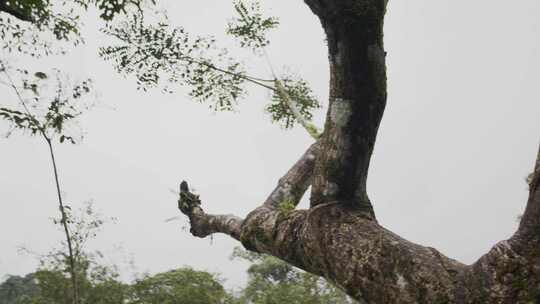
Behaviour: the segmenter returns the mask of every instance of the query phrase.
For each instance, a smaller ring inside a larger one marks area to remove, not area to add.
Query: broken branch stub
[[[189,215],[193,213],[193,209],[197,206],[201,206],[201,201],[199,197],[199,195],[193,194],[193,193],[189,191],[189,187],[187,182],[186,181],[182,181],[180,185],[180,191],[178,203],[178,207],[183,214]]]

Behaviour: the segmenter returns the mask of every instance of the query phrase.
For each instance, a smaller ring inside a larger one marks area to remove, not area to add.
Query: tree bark
[[[385,53],[383,43],[383,24],[387,1],[380,0],[362,1],[353,0],[338,1],[306,0],[306,2],[319,18],[327,36],[330,66],[330,101],[322,141],[322,152],[316,164],[311,201],[311,206],[331,201],[338,201],[358,207],[374,216],[366,190],[367,172],[378,129],[386,103],[386,82]]]
[[[539,149],[536,164],[533,172],[531,173],[529,183],[529,198],[525,212],[522,217],[516,238],[518,238],[525,243],[539,243],[540,231],[540,147]]]
[[[245,219],[208,215],[202,210],[198,198],[189,202],[189,190],[180,200],[181,209],[191,220],[193,235],[203,237],[216,232],[226,233],[241,241],[246,249],[276,256],[304,270],[324,277],[343,289],[352,297],[362,303],[540,303],[540,151],[530,185],[530,196],[519,229],[513,237],[497,244],[474,264],[466,265],[445,256],[435,249],[411,243],[378,224],[366,191],[366,180],[375,140],[386,102],[385,52],[383,46],[383,23],[387,0],[304,0],[320,20],[328,39],[331,80],[329,107],[324,131],[321,137],[280,180],[276,188],[265,202],[250,213]],[[297,204],[310,184],[312,188],[311,204],[309,210],[293,210],[284,207]],[[213,221],[220,224],[207,224]]]

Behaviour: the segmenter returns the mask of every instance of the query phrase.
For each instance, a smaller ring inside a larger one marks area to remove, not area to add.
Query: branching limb
[[[194,59],[194,58],[184,56],[179,59],[191,63],[195,63],[219,72],[243,79],[256,85],[274,92],[281,96],[297,121],[308,133],[312,137],[316,140],[321,136],[321,133],[317,126],[311,121],[303,116],[298,107],[298,103],[288,94],[281,80],[276,78],[273,80],[269,80],[251,76],[241,73],[237,73],[226,70],[216,66],[210,63]],[[269,82],[273,82],[275,86],[268,85]]]
[[[275,210],[280,208],[284,204],[291,205],[293,210],[297,205],[307,189],[310,185],[314,165],[320,144],[317,142],[311,146],[290,170],[280,179],[278,184],[262,206],[255,209],[250,215],[262,212],[280,212]],[[187,182],[183,181],[180,185],[180,196],[178,202],[178,209],[189,218],[191,227],[190,232],[195,236],[203,238],[214,233],[223,233],[229,235],[239,241],[244,220],[234,215],[213,215],[205,213],[201,206],[201,201],[199,196],[190,192]]]
[[[311,184],[314,165],[316,157],[320,149],[320,143],[316,142],[311,146],[297,162],[279,181],[276,187],[264,203],[264,206],[273,209],[278,208],[280,204],[286,202],[296,207],[306,191]]]
[[[271,90],[275,90],[274,88],[264,83],[273,82],[273,80],[270,80],[252,76],[241,73],[237,73],[226,70],[215,65],[204,61],[197,60],[193,58],[184,56],[179,59],[191,63],[195,63],[200,65],[214,70],[219,72],[241,78],[252,83],[260,86],[267,89]]]
[[[240,233],[243,220],[240,218],[233,215],[216,215],[206,214],[201,207],[201,202],[198,195],[193,194],[189,189],[187,182],[183,181],[180,186],[180,197],[178,201],[178,207],[182,213],[183,213],[189,217],[191,227],[190,232],[195,236],[203,238],[214,233],[224,233],[238,240],[240,239]]]

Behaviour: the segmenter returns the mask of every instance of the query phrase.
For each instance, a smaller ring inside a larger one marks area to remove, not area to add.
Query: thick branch
[[[240,230],[243,220],[240,218],[233,215],[216,215],[206,214],[200,206],[201,202],[198,195],[196,195],[190,192],[187,182],[183,181],[180,186],[180,197],[178,203],[178,207],[181,211],[183,213],[189,217],[191,227],[190,232],[195,236],[202,238],[215,233],[224,233],[240,241]]]
[[[233,215],[216,215],[206,214],[201,207],[201,203],[199,196],[190,192],[187,182],[183,181],[180,186],[180,197],[178,203],[178,207],[180,211],[189,217],[191,227],[190,231],[195,236],[203,238],[214,233],[224,233],[240,241],[241,227],[243,223],[243,219]],[[278,209],[283,202],[295,206],[298,204],[308,187],[310,186],[314,163],[320,145],[316,143],[311,146],[288,172],[279,180],[278,184],[262,206],[255,209],[252,213],[256,213],[259,209],[264,210],[269,210]]]
[[[385,0],[348,0],[338,1],[321,0],[306,2],[320,18],[328,40],[331,79],[329,108],[322,138],[321,157],[318,158],[315,168],[311,206],[332,201],[338,201],[360,207],[374,216],[366,191],[367,172],[378,129],[386,103],[386,87],[385,52],[383,46],[383,23],[386,4]]]
[[[513,240],[501,242],[474,264],[469,267],[445,256],[433,248],[421,246],[410,242],[383,228],[368,214],[361,209],[338,201],[318,205],[306,210],[283,211],[279,202],[287,198],[298,201],[309,184],[314,157],[320,153],[320,143],[315,143],[280,181],[273,193],[264,204],[253,211],[243,220],[237,217],[205,214],[200,205],[199,197],[190,192],[186,183],[182,182],[179,209],[190,217],[191,231],[195,236],[202,237],[218,232],[227,234],[240,241],[249,250],[273,255],[309,272],[323,276],[343,288],[349,295],[363,303],[526,303],[536,297],[535,290],[540,283],[540,270],[531,267],[539,257],[535,246],[528,252],[521,252]],[[531,185],[538,188],[538,174]],[[291,185],[304,190],[296,192]]]
[[[526,208],[521,220],[519,228],[516,237],[521,239],[522,241],[527,242],[534,240],[536,244],[540,243],[540,147],[539,149],[534,170],[531,174],[529,180],[529,196]]]
[[[349,295],[363,303],[465,303],[455,301],[457,292],[463,288],[457,276],[465,271],[466,266],[448,258],[432,248],[417,245],[403,239],[382,227],[360,210],[337,203],[321,204],[308,210],[297,210],[285,215],[278,210],[258,209],[247,217],[242,226],[241,241],[246,248],[257,252],[271,254],[309,272],[323,276],[343,288]]]
[[[264,203],[264,206],[270,208],[278,208],[281,203],[286,202],[297,206],[304,194],[311,184],[314,165],[316,157],[320,149],[320,143],[316,142],[310,147],[289,171],[279,180],[278,184]]]

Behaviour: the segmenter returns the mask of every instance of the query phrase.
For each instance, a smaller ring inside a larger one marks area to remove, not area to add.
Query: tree
[[[171,304],[175,303],[196,304],[220,304],[230,300],[230,297],[216,276],[207,272],[194,270],[190,268],[182,268],[162,273],[157,274],[153,276],[147,276],[136,281],[131,288],[131,298],[127,303],[140,304],[151,304],[156,303]]]
[[[68,142],[75,143],[74,137],[67,134],[65,127],[81,114],[81,101],[90,91],[90,81],[86,80],[75,84],[67,84],[63,82],[60,71],[55,71],[55,86],[54,93],[48,97],[42,88],[41,81],[48,77],[46,73],[40,72],[31,73],[23,69],[14,69],[23,79],[17,84],[12,76],[12,69],[0,59],[0,71],[2,75],[0,82],[13,90],[18,101],[16,108],[10,107],[0,107],[0,118],[10,123],[12,129],[17,129],[42,138],[47,145],[52,165],[60,215],[60,221],[66,241],[73,289],[74,303],[78,303],[78,286],[76,276],[76,266],[75,255],[72,243],[72,237],[66,213],[71,207],[64,204],[59,177],[57,163],[54,151],[54,140],[58,139],[59,143]],[[23,95],[31,95],[26,97]]]
[[[68,142],[75,144],[75,138],[66,132],[66,125],[82,114],[81,100],[87,96],[91,87],[91,79],[74,84],[69,83],[61,72],[55,69],[51,74],[40,71],[30,72],[26,69],[12,67],[5,58],[0,58],[0,83],[13,91],[16,99],[15,105],[0,106],[0,118],[10,123],[11,130],[17,129],[42,138],[47,145],[51,160],[61,218],[59,222],[63,227],[63,232],[66,240],[72,291],[72,303],[76,304],[80,303],[80,285],[77,281],[77,264],[67,214],[70,207],[64,204],[54,147],[55,139],[61,143]],[[67,52],[60,46],[50,42],[51,38],[56,42],[70,42],[76,45],[82,42],[79,30],[80,12],[87,10],[93,3],[99,10],[101,19],[109,21],[133,6],[140,9],[142,2],[138,0],[128,1],[102,0],[92,1],[52,2],[48,0],[18,0],[12,1],[0,0],[0,12],[7,14],[0,16],[0,33],[2,48],[10,52],[34,57]],[[52,94],[46,94],[43,85],[52,73],[54,81],[49,81],[54,87]]]
[[[511,238],[500,242],[472,265],[466,265],[445,256],[435,249],[412,243],[379,225],[366,191],[367,174],[379,124],[386,104],[386,82],[385,53],[383,45],[383,22],[387,4],[387,0],[345,0],[341,1],[305,0],[306,4],[320,20],[327,38],[330,64],[330,97],[324,133],[283,177],[263,205],[256,208],[244,219],[230,215],[210,215],[203,210],[199,197],[192,194],[185,183],[179,199],[179,209],[189,217],[192,235],[203,238],[214,233],[225,233],[238,240],[249,250],[273,255],[309,272],[322,276],[344,289],[349,295],[362,303],[535,303],[540,301],[540,243],[540,152],[529,185],[529,199],[518,230]],[[291,210],[282,206],[296,206],[309,186],[311,186],[310,208],[306,210]]]
[[[29,299],[33,296],[38,293],[38,289],[35,280],[35,274],[29,274],[23,277],[17,276],[9,276],[0,286],[0,304],[19,304]]]
[[[244,219],[229,215],[211,215],[202,210],[200,197],[190,192],[187,182],[180,186],[179,208],[190,219],[192,235],[204,238],[214,233],[225,233],[238,240],[249,250],[273,255],[311,273],[322,276],[344,289],[350,296],[363,303],[534,303],[540,301],[539,233],[540,229],[540,153],[529,183],[529,199],[518,230],[510,239],[501,242],[472,265],[466,265],[445,256],[435,249],[414,244],[381,226],[378,222],[366,190],[367,173],[380,122],[386,103],[386,82],[385,53],[383,45],[383,23],[388,0],[303,0],[320,20],[327,37],[331,78],[327,117],[323,133],[311,132],[316,141],[283,177],[263,205],[257,207]],[[107,30],[123,44],[101,51],[104,57],[114,60],[119,71],[134,74],[143,88],[157,86],[163,79],[191,86],[193,98],[214,101],[213,108],[229,110],[244,93],[241,86],[244,81],[255,83],[276,93],[278,104],[278,113],[289,113],[302,124],[302,119],[290,104],[294,92],[282,88],[283,76],[264,79],[247,75],[236,62],[229,62],[227,57],[221,57],[226,64],[225,68],[198,52],[212,49],[214,41],[190,37],[181,29],[170,29],[165,22],[150,27],[141,19],[134,18],[119,26]],[[245,6],[240,8],[240,27],[232,26],[231,34],[249,39],[245,46],[263,49],[265,41],[256,29],[268,29],[273,24],[258,16],[250,17]],[[309,210],[293,210],[309,187],[311,191]],[[299,97],[300,104],[308,104],[304,95]]]
[[[90,251],[85,247],[89,241],[95,238],[97,234],[110,219],[105,218],[93,209],[92,204],[88,203],[85,207],[73,212],[68,208],[65,216],[72,229],[71,234],[73,253],[73,260],[75,264],[78,299],[81,303],[89,303],[112,304],[122,303],[129,297],[129,285],[120,282],[116,266],[109,266],[103,263],[102,259],[103,255],[100,251]],[[60,244],[60,248],[54,249],[43,255],[38,255],[40,264],[39,268],[33,273],[25,277],[27,287],[20,292],[15,302],[7,302],[17,304],[70,304],[74,301],[71,257],[66,249],[68,243],[64,241]],[[7,288],[13,285],[6,285],[9,280],[1,284],[2,288]],[[58,224],[62,219],[54,219],[54,224]]]
[[[93,208],[92,204],[88,203],[85,207],[72,212],[68,208],[67,219],[73,228],[72,234],[74,257],[76,264],[79,299],[80,303],[97,304],[116,304],[120,303],[141,304],[162,304],[175,303],[198,304],[214,304],[232,303],[233,297],[226,291],[217,275],[202,271],[197,271],[187,267],[140,278],[129,285],[120,281],[116,265],[109,266],[103,262],[104,254],[99,251],[88,251],[86,245],[92,240],[108,221],[115,220],[105,218]],[[73,300],[71,277],[67,276],[71,271],[71,263],[65,248],[67,242],[62,242],[59,249],[54,249],[44,255],[38,255],[40,264],[39,268],[34,272],[23,277],[12,276],[0,285],[0,304],[70,304]],[[60,219],[53,219],[55,224],[59,224]]]

